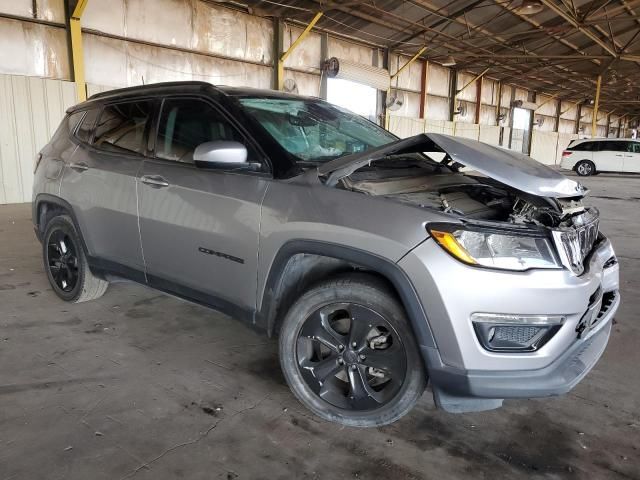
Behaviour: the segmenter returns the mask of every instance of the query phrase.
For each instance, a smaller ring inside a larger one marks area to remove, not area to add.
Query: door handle
[[[146,175],[141,177],[142,183],[149,185],[154,188],[159,188],[168,187],[169,183],[163,177],[159,176],[150,176]]]
[[[616,154],[615,156],[620,157],[624,156],[621,154]]]
[[[86,163],[82,162],[78,162],[80,163],[72,163],[68,166],[72,169],[78,171],[85,171],[89,169],[89,167]]]

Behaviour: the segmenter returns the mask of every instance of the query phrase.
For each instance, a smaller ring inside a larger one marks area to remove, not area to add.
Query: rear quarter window
[[[568,150],[571,151],[593,151],[597,150],[597,143],[595,142],[583,142],[569,147]]]
[[[94,109],[90,109],[86,111],[76,112],[84,115],[81,122],[76,131],[75,136],[78,139],[83,142],[89,143],[98,115],[100,110],[96,108]]]

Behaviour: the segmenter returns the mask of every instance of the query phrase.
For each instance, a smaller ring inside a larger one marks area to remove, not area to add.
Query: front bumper
[[[504,398],[525,398],[558,395],[568,392],[590,371],[604,351],[610,334],[612,320],[620,303],[618,266],[610,242],[605,239],[598,244],[585,262],[586,269],[582,275],[576,276],[565,270],[517,272],[503,272],[466,266],[449,256],[431,240],[425,242],[400,261],[400,265],[414,281],[421,279],[416,286],[435,338],[436,347],[421,346],[436,401],[443,408],[450,411],[482,410],[499,406]],[[469,316],[475,312],[530,314],[562,314],[568,319],[551,340],[535,352],[519,353],[489,352],[482,347],[473,329]],[[605,301],[596,305],[588,303],[596,291],[604,293]],[[592,315],[595,322],[579,335],[576,330]]]

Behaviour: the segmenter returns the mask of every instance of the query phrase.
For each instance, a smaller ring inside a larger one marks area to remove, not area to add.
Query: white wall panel
[[[2,42],[0,49],[0,73],[26,75],[30,76],[69,79],[70,73],[65,30],[61,28],[9,19],[0,18],[0,38]]]
[[[125,0],[94,1],[90,0],[86,8],[82,18],[82,26],[85,28],[123,37],[127,36],[127,20],[125,12]]]
[[[392,114],[389,117],[389,130],[400,138],[405,138],[425,132],[425,125],[424,120]]]
[[[217,85],[240,86],[246,86],[267,89],[271,87],[272,75],[272,70],[268,67],[231,60],[220,59],[196,54],[191,54],[190,58],[193,74],[193,80],[198,80],[212,83]]]
[[[541,95],[537,95],[536,103],[538,107],[535,112],[535,114],[549,116],[555,116],[557,107],[557,100],[549,96],[539,94]]]
[[[556,153],[558,142],[558,134],[554,132],[549,132],[537,130],[532,131],[531,152],[530,156],[541,163],[552,165],[556,163]]]
[[[514,87],[510,85],[503,85],[502,87],[501,100],[501,106],[504,107],[510,107],[511,103],[511,97]]]
[[[481,103],[487,105],[497,105],[498,91],[498,82],[494,80],[487,78],[483,78],[482,80]]]
[[[45,145],[57,128],[67,108],[75,103],[75,87],[73,83],[64,81],[8,75],[0,75],[0,204],[26,202],[31,201],[34,159],[38,151]]]
[[[496,107],[492,106],[485,105],[481,105],[480,116],[480,124],[483,125],[492,126],[496,125]]]
[[[449,102],[448,98],[431,95],[427,95],[426,98],[425,112],[425,116],[427,119],[440,120],[449,120]]]
[[[368,65],[373,65],[373,55],[374,49],[369,47],[335,38],[329,36],[328,47],[328,53],[329,57],[336,57],[351,61]]]
[[[428,65],[427,82],[427,94],[436,95],[442,97],[446,97],[449,92],[449,83],[450,69],[431,63]]]
[[[471,139],[475,140],[479,140],[480,132],[479,125],[470,123],[454,122],[454,136],[462,137]]]
[[[184,80],[200,80],[220,85],[249,86],[260,88],[270,88],[271,84],[272,71],[270,67],[193,53],[189,53],[142,44],[85,34],[85,54],[87,69],[87,82],[91,84],[118,87],[130,86],[158,82]]]
[[[57,22],[64,23],[64,0],[36,0],[36,13],[35,18],[41,19],[53,22]],[[30,18],[34,18],[33,0],[0,0],[0,13],[3,13]]]
[[[493,145],[499,146],[500,127],[492,125],[482,125],[482,123],[479,127],[479,141]]]
[[[320,76],[318,75],[299,72],[285,69],[284,79],[293,79],[297,85],[299,94],[314,97],[319,97],[320,93]],[[268,86],[263,88],[269,88]]]
[[[415,92],[419,92],[421,88],[423,61],[416,60],[405,68],[392,82],[392,87],[415,91]],[[389,54],[389,70],[391,75],[395,74],[400,69],[411,59],[411,57],[392,54]]]
[[[456,95],[459,100],[465,100],[471,102],[475,102],[477,93],[478,81],[476,81],[467,87],[461,92]],[[459,90],[466,86],[470,82],[472,82],[476,75],[466,73],[462,72],[459,72],[457,78],[457,89]]]
[[[254,62],[269,64],[273,62],[273,24],[271,20],[246,14],[200,1],[195,1],[193,12],[193,33],[190,47],[194,50],[236,58]]]
[[[155,43],[166,44],[186,48],[191,48],[192,30],[192,9],[190,0],[127,0],[125,4],[126,20],[126,36]]]
[[[403,92],[405,101],[401,108],[393,112],[394,115],[409,117],[418,118],[420,110],[420,93],[408,92]]]
[[[115,87],[121,87],[128,86],[128,74],[127,43],[115,39],[89,34],[83,35],[83,43],[85,62],[85,76],[88,83],[108,85]]]
[[[311,33],[304,38],[288,57],[285,62],[286,67],[317,73],[320,71],[321,57],[321,34]],[[293,42],[294,43],[303,31],[303,29],[285,25],[283,32],[283,47],[284,51],[288,50]]]

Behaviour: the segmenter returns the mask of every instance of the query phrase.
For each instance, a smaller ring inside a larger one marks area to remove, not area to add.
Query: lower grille
[[[540,327],[528,326],[496,326],[494,336],[491,340],[496,340],[516,343],[519,344],[526,344],[542,330]]]

